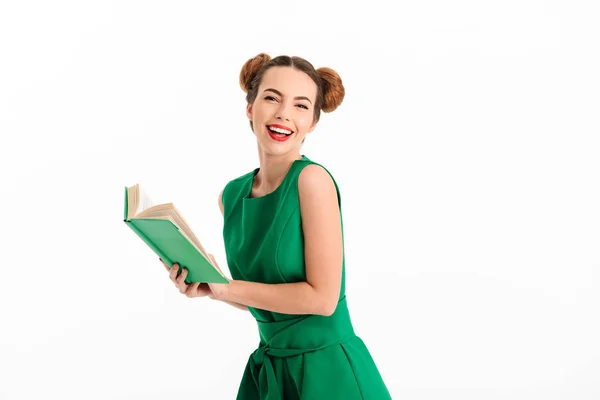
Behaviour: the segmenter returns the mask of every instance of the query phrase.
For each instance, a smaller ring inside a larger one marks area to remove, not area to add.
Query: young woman
[[[342,103],[345,92],[340,76],[330,68],[315,69],[308,61],[298,57],[280,56],[272,59],[263,52],[244,64],[240,76],[240,85],[246,93],[247,106],[246,113],[257,142],[260,167],[228,182],[217,198],[224,220],[223,234],[228,266],[233,279],[227,284],[189,284],[184,283],[187,273],[184,267],[178,278],[178,265],[170,269],[170,277],[180,291],[189,297],[208,296],[250,312],[258,323],[261,344],[250,357],[239,388],[238,399],[389,399],[390,395],[366,346],[353,330],[345,295],[345,266],[340,192],[334,179],[327,169],[299,152],[307,135],[315,129],[321,112],[332,112]],[[218,267],[216,260],[211,256],[212,262]]]

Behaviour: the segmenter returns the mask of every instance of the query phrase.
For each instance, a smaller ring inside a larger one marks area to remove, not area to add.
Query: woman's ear
[[[248,104],[246,108],[247,117],[251,120],[252,120],[252,104]]]

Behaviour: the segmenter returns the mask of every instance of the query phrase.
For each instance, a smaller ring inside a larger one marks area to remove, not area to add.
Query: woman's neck
[[[277,156],[264,154],[259,152],[260,168],[254,180],[253,188],[261,192],[268,193],[276,189],[280,185],[294,161],[303,158],[299,153],[286,154]]]

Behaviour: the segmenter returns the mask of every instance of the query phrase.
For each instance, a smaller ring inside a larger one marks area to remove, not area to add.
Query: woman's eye
[[[302,104],[298,104],[299,107],[306,109],[308,109],[308,107]]]
[[[265,99],[268,100],[276,100],[274,97],[270,96],[266,96]]]

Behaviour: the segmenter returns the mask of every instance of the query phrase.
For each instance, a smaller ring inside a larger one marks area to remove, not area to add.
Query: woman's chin
[[[266,154],[274,156],[279,156],[284,155],[288,153],[293,150],[294,150],[294,146],[289,143],[273,143],[273,141],[268,141],[267,143],[261,142],[259,143],[261,148]]]

